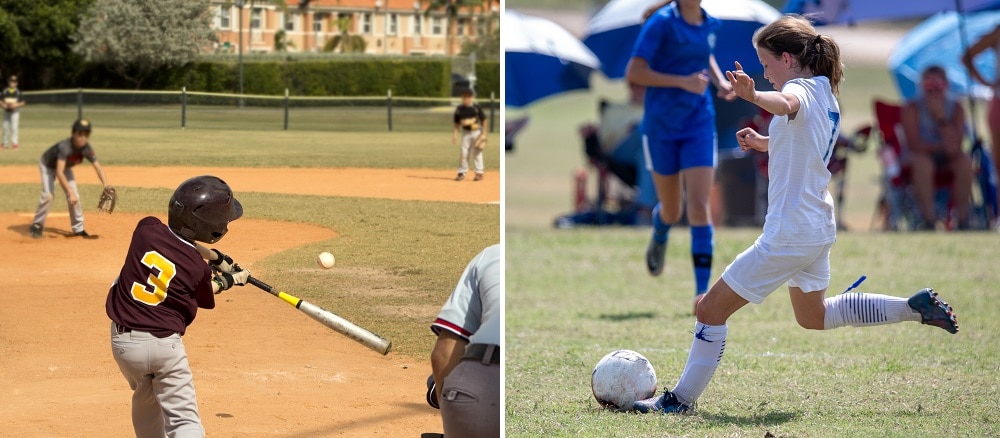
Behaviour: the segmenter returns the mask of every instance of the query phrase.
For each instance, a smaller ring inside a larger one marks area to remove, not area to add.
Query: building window
[[[297,24],[300,19],[299,14],[289,13],[284,16],[284,31],[297,31]]]
[[[251,29],[261,29],[262,25],[263,18],[262,17],[263,10],[260,8],[253,8],[251,16]]]
[[[432,20],[432,34],[435,35],[441,35],[442,33],[442,22],[443,20],[439,17],[433,17]]]
[[[481,36],[486,35],[487,35],[488,32],[487,27],[487,21],[481,19],[477,21],[477,35]]]
[[[389,15],[389,23],[388,34],[393,35],[398,35],[398,14],[393,13]]]
[[[467,19],[463,18],[459,18],[458,20],[457,18],[456,31],[456,35],[460,36],[465,35],[466,31],[466,25]]]
[[[220,6],[217,8],[216,25],[219,29],[231,29],[231,20],[232,6]]]
[[[416,15],[412,21],[413,25],[413,34],[417,36],[422,35],[422,29],[423,19],[420,15]]]
[[[322,28],[323,22],[326,18],[326,14],[315,13],[313,17],[313,32],[322,32]]]
[[[362,16],[362,25],[361,34],[372,34],[372,13],[363,13]]]

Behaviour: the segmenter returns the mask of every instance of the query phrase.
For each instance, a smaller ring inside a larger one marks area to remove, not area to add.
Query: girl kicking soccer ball
[[[828,330],[845,326],[867,326],[916,321],[957,333],[958,325],[953,310],[928,287],[907,298],[865,293],[846,293],[824,299],[831,278],[829,253],[837,237],[833,200],[827,189],[831,176],[827,166],[839,130],[840,110],[835,96],[843,76],[839,47],[830,37],[819,35],[807,20],[796,16],[785,16],[760,30],[753,40],[766,77],[778,91],[758,92],[752,80],[736,62],[736,71],[725,72],[738,96],[774,114],[768,138],[747,127],[736,134],[741,150],[753,149],[769,153],[768,207],[762,235],[730,264],[697,307],[694,339],[685,368],[675,388],[660,396],[636,402],[634,408],[640,412],[682,413],[690,411],[707,386],[720,362],[726,342],[728,318],[748,303],[761,304],[770,293],[787,283],[797,323],[806,329]]]

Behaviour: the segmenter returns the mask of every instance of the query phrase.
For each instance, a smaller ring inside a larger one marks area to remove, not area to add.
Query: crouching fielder
[[[843,77],[838,45],[830,37],[819,35],[807,20],[794,16],[784,16],[761,30],[753,39],[767,79],[780,91],[757,92],[751,79],[736,62],[736,71],[726,72],[738,96],[776,115],[769,126],[770,138],[747,128],[736,133],[742,150],[752,149],[767,152],[769,156],[768,208],[762,235],[730,264],[697,307],[694,339],[685,368],[675,388],[658,397],[636,402],[634,408],[640,412],[682,413],[690,410],[708,385],[721,359],[726,343],[728,318],[748,303],[761,304],[770,293],[787,283],[797,323],[806,329],[826,330],[847,326],[870,326],[912,321],[939,327],[953,334],[958,331],[957,320],[950,306],[927,287],[908,298],[866,293],[846,293],[824,299],[830,280],[830,250],[837,237],[833,201],[827,189],[831,177],[827,167],[839,129],[840,111],[835,95]]]

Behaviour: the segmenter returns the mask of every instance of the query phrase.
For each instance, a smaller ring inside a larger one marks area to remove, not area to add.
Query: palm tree
[[[277,52],[285,52],[289,48],[293,48],[296,46],[292,41],[288,40],[286,31],[283,29],[279,29],[274,36],[274,50]]]
[[[446,44],[445,54],[449,56],[452,54],[452,39],[455,34],[456,22],[460,8],[466,8],[470,9],[475,6],[482,6],[485,0],[430,0],[424,15],[428,16],[434,11],[443,10],[448,21],[448,27],[446,33]]]
[[[323,49],[324,52],[333,52],[339,45],[341,53],[363,53],[366,49],[367,44],[363,36],[351,34],[350,30],[351,20],[350,16],[345,16],[338,17],[337,22],[338,33],[326,43]]]

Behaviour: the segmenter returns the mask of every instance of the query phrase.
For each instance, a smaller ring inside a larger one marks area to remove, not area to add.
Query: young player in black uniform
[[[456,107],[454,114],[454,128],[452,141],[454,145],[459,139],[459,134],[461,130],[460,157],[456,182],[464,179],[469,167],[468,163],[470,154],[472,155],[475,174],[474,181],[482,180],[484,173],[482,153],[482,149],[475,147],[476,139],[483,134],[483,126],[487,120],[481,107],[473,102],[473,91],[467,89],[462,92],[462,103]]]

